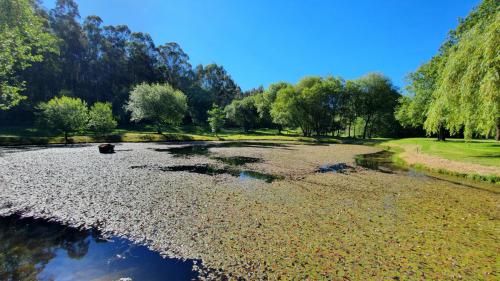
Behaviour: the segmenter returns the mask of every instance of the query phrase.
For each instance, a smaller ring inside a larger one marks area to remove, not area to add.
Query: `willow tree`
[[[438,139],[444,140],[444,130],[447,129],[451,135],[463,132],[465,138],[469,139],[475,136],[492,136],[496,131],[496,139],[500,141],[500,47],[500,2],[496,0],[485,0],[462,21],[456,29],[451,31],[449,37],[441,47],[439,53],[429,62],[423,65],[415,72],[409,75],[410,84],[408,88],[409,92],[414,94],[413,97],[403,97],[396,112],[396,117],[403,126],[422,126],[430,134],[438,134]]]
[[[429,132],[438,132],[444,110],[447,116],[446,126],[452,135],[463,129],[465,139],[471,139],[475,134],[489,136],[496,130],[496,139],[500,141],[500,15],[498,11],[490,24],[478,24],[461,37],[460,41],[450,49],[446,63],[443,67],[436,90],[433,94],[434,99],[429,108],[428,115],[423,127]]]
[[[399,105],[396,109],[395,114],[396,119],[400,122],[403,127],[423,127],[428,115],[430,106],[434,100],[433,93],[436,88],[437,81],[439,77],[441,67],[446,57],[438,55],[432,58],[429,62],[422,65],[414,72],[409,74],[407,78],[409,83],[406,89],[412,96],[402,96],[399,100]],[[446,111],[442,110],[439,115],[436,113],[438,140],[445,140]]]

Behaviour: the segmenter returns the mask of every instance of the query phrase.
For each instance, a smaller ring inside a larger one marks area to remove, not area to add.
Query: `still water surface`
[[[191,260],[182,260],[162,257],[157,253],[144,246],[137,245],[126,239],[115,237],[108,239],[103,239],[93,230],[81,230],[42,220],[10,216],[8,217],[0,217],[0,280],[120,280],[124,281],[137,280],[190,280],[197,279],[197,273],[192,270],[197,261]]]

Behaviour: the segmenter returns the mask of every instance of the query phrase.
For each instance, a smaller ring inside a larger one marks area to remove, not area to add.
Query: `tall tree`
[[[204,67],[200,65],[196,70],[198,81],[202,87],[208,90],[211,94],[216,104],[223,107],[227,105],[234,99],[241,96],[241,89],[234,81],[226,71],[223,67],[216,64],[210,64]]]
[[[361,92],[359,98],[359,116],[363,118],[364,122],[363,135],[363,139],[371,135],[370,130],[377,122],[381,122],[389,113],[392,117],[400,95],[397,90],[393,85],[390,79],[379,73],[371,73],[362,77],[356,81],[360,88]]]
[[[254,96],[248,96],[241,99],[236,99],[231,102],[225,109],[227,119],[233,122],[242,128],[246,132],[247,132],[256,127],[258,120],[257,107],[256,109]]]
[[[463,131],[465,139],[469,139],[476,135],[488,136],[493,135],[496,130],[497,137],[500,141],[500,81],[498,68],[500,52],[498,47],[499,43],[500,2],[496,0],[485,0],[458,24],[456,29],[451,31],[448,38],[441,47],[437,55],[409,76],[410,83],[408,89],[413,96],[402,98],[396,116],[401,123],[406,126],[423,126],[429,135],[437,133],[439,140],[444,140],[444,132],[446,128],[452,135]]]
[[[180,89],[185,91],[189,86],[189,84],[194,77],[191,64],[189,62],[189,57],[182,49],[178,44],[174,42],[170,42],[163,45],[158,46],[158,68],[164,81],[170,84],[175,88]]]
[[[83,84],[84,82],[84,71],[86,67],[86,58],[88,42],[80,23],[80,16],[77,3],[73,0],[57,0],[55,8],[50,11],[51,19],[51,26],[56,36],[62,40],[59,40],[60,55],[59,57],[60,61],[61,75],[59,78],[62,84],[62,88],[80,96],[85,96]]]
[[[275,124],[271,115],[271,111],[272,105],[276,99],[277,94],[279,90],[288,86],[289,84],[284,82],[280,82],[269,85],[268,89],[261,93],[255,94],[255,102],[261,123],[262,124],[267,127],[272,126],[277,128],[280,134],[282,127],[280,124]]]

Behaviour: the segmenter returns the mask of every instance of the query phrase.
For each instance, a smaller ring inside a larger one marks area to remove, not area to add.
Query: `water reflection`
[[[392,158],[394,153],[386,150],[375,153],[358,155],[355,160],[357,165],[373,170],[375,170],[386,173],[402,172],[407,173],[408,171],[410,175],[415,175],[420,174],[412,169],[411,170],[397,165],[392,161]]]
[[[404,167],[396,164],[392,161],[394,153],[386,150],[375,153],[356,156],[356,164],[365,168],[386,173],[394,173],[401,174],[412,177],[417,177],[423,179],[430,179],[439,181],[443,181],[461,186],[483,190],[499,194],[498,185],[494,183],[489,183],[452,175],[448,175],[429,171],[421,170],[410,167]]]
[[[279,147],[285,149],[286,145],[281,143],[261,142],[224,142],[222,143],[196,144],[178,147],[162,148],[157,148],[153,150],[160,152],[166,152],[170,153],[175,157],[186,157],[199,155],[200,156],[205,156],[210,155],[209,149],[214,148],[240,148],[244,147],[261,148],[266,148]]]
[[[269,183],[275,180],[283,179],[283,177],[276,175],[262,173],[254,171],[246,170],[242,170],[236,167],[228,166],[221,168],[213,166],[209,164],[196,164],[194,165],[187,165],[165,166],[146,165],[134,166],[129,167],[132,169],[144,169],[164,171],[177,172],[183,171],[191,173],[203,174],[207,175],[212,176],[223,174],[227,174],[237,178],[242,181],[252,179],[262,180]]]
[[[0,217],[0,280],[117,280],[125,278],[121,280],[190,280],[197,279],[198,275],[192,269],[196,261],[163,258],[156,252],[150,251],[147,247],[135,245],[126,239],[114,237],[108,240],[101,239],[97,233],[91,230],[85,231],[42,220],[22,218],[15,216]]]

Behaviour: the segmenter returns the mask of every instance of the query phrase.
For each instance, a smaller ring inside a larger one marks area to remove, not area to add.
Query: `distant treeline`
[[[44,31],[52,36],[46,43],[51,48],[38,48],[34,42],[23,40],[25,45],[31,43],[32,52],[37,52],[44,60],[32,60],[28,68],[17,67],[11,74],[12,78],[23,83],[22,95],[28,97],[5,113],[0,110],[2,123],[31,123],[35,117],[33,113],[38,103],[48,100],[55,96],[67,96],[78,97],[91,104],[97,101],[113,103],[114,112],[122,125],[130,121],[123,108],[134,85],[142,83],[168,83],[186,94],[189,101],[189,113],[186,122],[206,122],[207,117],[206,113],[213,103],[224,106],[230,103],[234,98],[241,97],[241,89],[222,66],[216,64],[192,66],[189,61],[189,57],[178,44],[171,42],[156,46],[149,34],[131,31],[126,25],[106,26],[98,16],[90,16],[81,21],[77,4],[74,0],[58,0],[54,9],[48,11],[42,8],[37,1],[25,0],[0,0],[0,15],[5,21],[12,20],[12,24],[9,28],[21,21],[26,25],[34,19],[42,23]],[[17,10],[23,8],[23,1],[36,11],[35,17],[28,17],[29,11]],[[24,30],[31,26],[19,26]],[[15,52],[14,48],[9,52]]]
[[[355,80],[345,80],[339,77],[305,77],[295,85],[283,82],[271,84],[267,89],[260,87],[243,92],[223,67],[216,64],[192,66],[187,55],[178,44],[173,42],[156,45],[148,33],[132,32],[126,25],[106,26],[98,16],[90,16],[81,20],[75,0],[57,0],[54,10],[45,10],[36,0],[0,0],[0,125],[33,125],[42,107],[46,115],[56,107],[67,116],[66,103],[82,109],[95,104],[94,113],[100,112],[105,120],[117,120],[122,127],[135,122],[151,122],[160,127],[167,124],[192,124],[212,127],[215,133],[223,126],[240,126],[245,132],[257,128],[299,128],[304,135],[337,135],[370,137],[374,136],[397,137],[424,135],[437,135],[442,141],[448,134],[467,138],[500,136],[500,16],[499,0],[485,0],[452,31],[436,56],[409,75],[408,96],[402,96],[389,79],[382,74],[371,73]],[[169,100],[176,100],[179,108],[173,108]],[[71,97],[76,99],[52,99],[55,97]],[[168,117],[174,112],[175,118]]]

